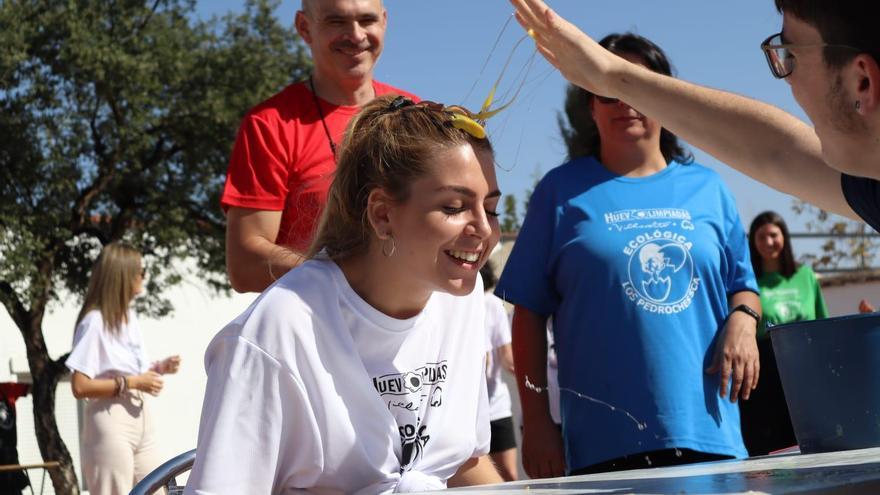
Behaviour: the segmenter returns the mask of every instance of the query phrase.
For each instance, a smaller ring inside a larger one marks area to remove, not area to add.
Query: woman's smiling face
[[[772,223],[767,223],[756,230],[754,242],[756,249],[764,261],[773,260],[778,260],[782,252],[784,246],[785,240],[783,233],[779,226]]]
[[[396,269],[425,289],[459,295],[469,294],[473,290],[478,272],[501,237],[496,209],[501,196],[495,174],[493,157],[490,151],[476,150],[468,144],[439,151],[429,162],[429,173],[412,182],[408,199],[394,205],[389,213],[391,232],[394,238],[395,251],[391,258]]]

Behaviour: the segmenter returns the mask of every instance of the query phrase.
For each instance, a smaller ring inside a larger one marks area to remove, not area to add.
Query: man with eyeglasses
[[[373,79],[373,71],[384,46],[387,15],[382,0],[302,0],[302,8],[296,13],[295,24],[297,31],[310,49],[314,66],[309,79],[289,85],[279,93],[251,109],[242,121],[231,157],[221,202],[226,214],[226,251],[227,271],[232,287],[239,292],[260,292],[285,273],[303,262],[325,202],[345,128],[361,106],[380,95],[392,93],[405,95],[417,100],[415,96]]]
[[[880,2],[873,0],[774,0],[783,17],[782,32],[769,38],[761,45],[774,76],[789,82],[793,95],[816,127],[812,128],[778,108],[751,99],[664,76],[628,62],[603,49],[588,36],[547,7],[542,0],[511,0],[520,22],[535,39],[541,52],[567,79],[593,93],[624,100],[677,135],[751,177],[829,211],[864,221],[880,232],[880,34]]]

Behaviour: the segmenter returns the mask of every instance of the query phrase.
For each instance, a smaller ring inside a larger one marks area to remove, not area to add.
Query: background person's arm
[[[497,349],[499,358],[503,368],[509,373],[514,374],[515,370],[512,347],[512,344],[506,344],[501,346]]]
[[[233,289],[239,292],[260,292],[292,268],[301,264],[304,260],[303,254],[275,244],[282,217],[282,211],[255,210],[230,206],[226,215],[226,256],[227,272]]]
[[[514,366],[522,410],[523,426],[522,455],[523,468],[531,478],[544,478],[563,476],[565,469],[565,460],[561,434],[550,414],[547,387],[547,347],[546,330],[547,318],[518,304],[515,308],[512,326]],[[526,378],[536,388],[541,388],[540,392],[526,386]]]
[[[115,397],[116,387],[116,381],[111,378],[93,378],[74,370],[71,380],[71,387],[74,397],[78,399],[110,398]],[[163,381],[160,375],[153,371],[148,371],[140,375],[126,376],[127,385],[130,389],[143,391],[155,396],[159,394],[163,386]]]
[[[840,173],[826,165],[822,157],[819,140],[812,128],[793,116],[771,105],[730,93],[703,87],[656,73],[625,60],[607,51],[579,29],[556,14],[541,0],[510,0],[517,9],[517,18],[525,28],[533,30],[540,52],[570,81],[594,93],[619,98],[646,115],[656,119],[665,127],[683,139],[749,176],[781,191],[798,197],[823,209],[852,218],[859,219],[846,202],[841,189]],[[873,178],[880,179],[880,169],[875,169]]]
[[[642,112],[659,120],[663,126],[687,141],[741,172],[782,192],[790,194],[826,210],[855,219],[859,218],[846,201],[841,188],[841,173],[827,165],[822,158],[820,142],[813,129],[799,119],[771,105],[731,93],[704,87],[684,81],[657,74],[626,62],[627,66],[621,68],[615,79],[619,81],[616,86],[623,100],[631,103]]]
[[[449,488],[498,483],[504,482],[488,455],[483,456],[471,458],[461,466],[454,476],[449,479],[447,485]]]

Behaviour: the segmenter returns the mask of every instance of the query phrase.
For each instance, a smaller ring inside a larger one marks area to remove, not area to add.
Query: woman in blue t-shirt
[[[757,382],[759,369],[755,335],[760,307],[744,231],[733,198],[716,173],[691,161],[673,134],[622,101],[571,88],[565,105],[573,127],[564,133],[573,160],[549,172],[537,186],[530,200],[527,216],[495,293],[515,305],[513,345],[524,420],[523,464],[530,477],[542,477],[660,466],[746,456],[741,435],[737,397],[747,398]],[[621,57],[656,72],[671,74],[670,64],[661,49],[643,37],[629,33],[609,35],[599,43]],[[563,428],[561,436],[550,418],[546,392],[546,321],[553,316]]]

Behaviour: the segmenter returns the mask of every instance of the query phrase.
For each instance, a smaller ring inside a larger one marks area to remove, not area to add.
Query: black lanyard
[[[314,86],[311,74],[308,79],[309,85],[313,98],[314,103],[320,117],[330,148],[335,160],[336,156],[336,144],[332,137],[327,124],[317,95]]]

